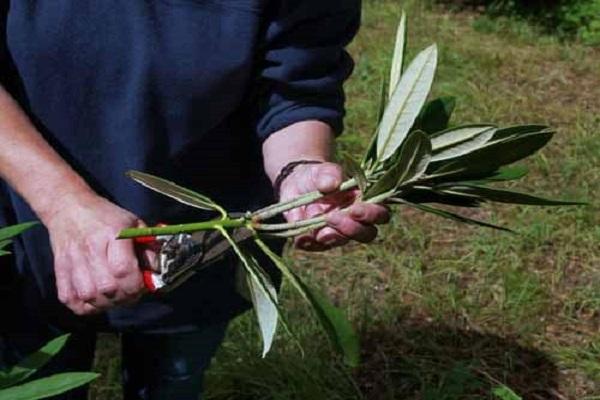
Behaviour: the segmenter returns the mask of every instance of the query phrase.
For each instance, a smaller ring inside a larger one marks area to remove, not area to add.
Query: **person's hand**
[[[59,300],[72,310],[76,315],[86,315],[98,313],[120,304],[129,304],[138,300],[145,290],[133,243],[129,240],[115,240],[121,229],[144,225],[137,217],[102,198],[94,195],[84,198],[70,198],[64,199],[59,210],[43,221],[49,231],[54,258],[56,282]]]
[[[375,225],[387,223],[390,218],[389,211],[385,206],[360,202],[355,202],[359,194],[358,190],[331,194],[314,203],[291,210],[283,214],[290,223],[326,214],[327,226],[296,238],[295,243],[298,248],[309,251],[321,251],[345,244],[350,240],[367,243],[375,239],[377,232]],[[282,183],[280,189],[280,200],[285,201],[316,190],[322,193],[331,193],[337,191],[342,182],[343,176],[342,168],[338,165],[333,163],[299,165]],[[349,206],[348,210],[341,210]]]

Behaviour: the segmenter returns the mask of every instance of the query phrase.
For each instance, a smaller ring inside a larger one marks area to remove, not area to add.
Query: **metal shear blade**
[[[164,243],[161,249],[159,258],[161,274],[160,274],[165,286],[157,289],[163,292],[170,290],[178,286],[186,280],[194,273],[222,259],[227,253],[231,247],[230,243],[218,231],[203,231],[190,234],[180,234],[174,236]],[[230,233],[236,243],[240,243],[252,237],[254,233],[250,230],[245,228],[237,228]]]

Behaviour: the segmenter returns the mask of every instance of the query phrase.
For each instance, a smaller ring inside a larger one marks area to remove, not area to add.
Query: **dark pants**
[[[124,400],[157,400],[162,399],[197,400],[201,397],[203,375],[216,351],[223,339],[227,324],[219,324],[197,332],[169,334],[142,334],[130,333],[122,334],[122,364]],[[72,334],[66,346],[49,364],[36,374],[36,378],[56,373],[71,371],[90,371],[93,362],[96,339],[95,332],[82,332]],[[40,347],[47,341],[61,332],[50,328],[45,332],[39,331],[34,334],[24,334],[5,336],[0,340],[3,359],[6,364],[11,364]],[[52,399],[69,400],[84,400],[87,396],[87,390],[82,388]]]

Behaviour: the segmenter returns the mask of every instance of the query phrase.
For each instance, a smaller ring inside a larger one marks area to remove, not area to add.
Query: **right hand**
[[[94,194],[88,194],[83,196],[76,196],[61,199],[60,209],[52,213],[50,217],[42,219],[49,232],[54,258],[54,266],[59,300],[78,315],[86,315],[95,314],[121,304],[130,304],[138,300],[145,290],[134,246],[131,240],[117,240],[118,233],[125,228],[144,226],[143,222],[129,212]]]

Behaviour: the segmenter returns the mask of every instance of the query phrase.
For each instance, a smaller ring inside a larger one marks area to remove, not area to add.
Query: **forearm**
[[[0,177],[7,182],[26,200],[42,221],[49,219],[59,206],[59,202],[66,204],[74,197],[92,195],[92,191],[79,175],[58,155],[39,133],[18,105],[0,85],[0,152]]]
[[[307,121],[294,124],[270,135],[264,143],[263,148],[264,168],[271,181],[274,182],[281,169],[290,162],[300,160],[311,160],[330,161],[332,157],[334,145],[334,135],[332,130],[327,124],[317,121]]]

